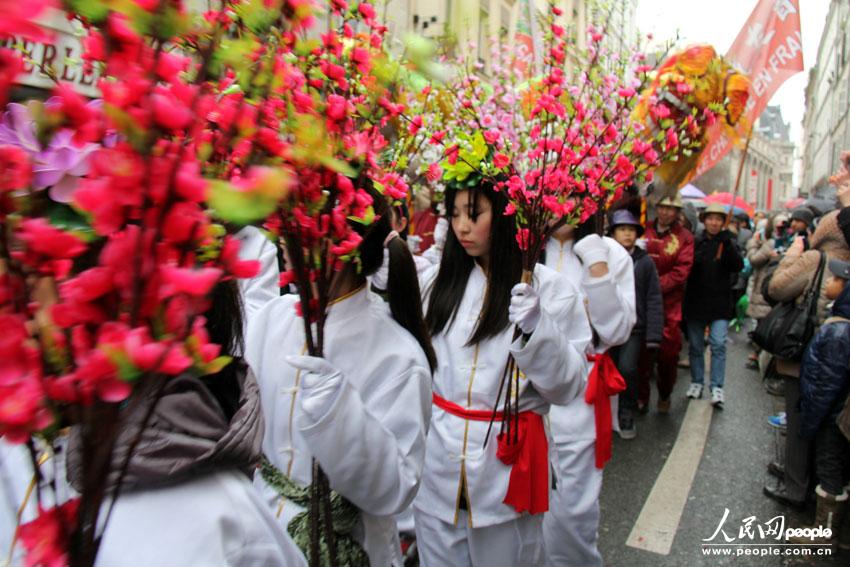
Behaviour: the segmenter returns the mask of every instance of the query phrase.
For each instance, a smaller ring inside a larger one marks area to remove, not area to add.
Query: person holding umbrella
[[[689,344],[689,355],[692,381],[686,396],[692,399],[702,398],[704,386],[705,363],[704,359],[705,341],[705,329],[709,327],[709,342],[711,346],[711,401],[716,408],[722,409],[724,401],[723,389],[725,378],[726,341],[729,321],[733,314],[733,284],[744,264],[733,234],[725,228],[727,217],[726,207],[718,204],[711,204],[700,214],[700,220],[705,226],[703,233],[697,237],[694,249],[694,262],[687,284],[684,305]]]

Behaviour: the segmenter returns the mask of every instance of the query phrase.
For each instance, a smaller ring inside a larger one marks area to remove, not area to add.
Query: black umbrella
[[[822,216],[831,211],[838,208],[835,199],[814,198],[810,198],[804,202],[803,206],[808,207],[817,217]]]

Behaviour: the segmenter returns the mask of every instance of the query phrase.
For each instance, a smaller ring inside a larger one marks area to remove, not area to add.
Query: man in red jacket
[[[666,197],[656,206],[656,220],[647,228],[645,236],[647,252],[654,262],[659,276],[663,298],[665,320],[662,343],[656,357],[646,347],[642,350],[639,370],[640,378],[638,404],[641,411],[645,411],[650,397],[650,376],[657,357],[657,385],[659,396],[657,407],[659,413],[668,413],[670,408],[670,396],[676,380],[678,357],[682,345],[680,327],[685,286],[693,263],[694,255],[694,236],[681,225],[678,219],[683,204],[678,195],[673,199]]]

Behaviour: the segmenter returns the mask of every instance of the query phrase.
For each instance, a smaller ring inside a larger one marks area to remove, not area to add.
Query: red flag
[[[749,76],[752,85],[744,116],[753,125],[779,86],[789,78],[804,69],[800,25],[799,0],[760,0],[733,44],[726,56],[729,61]],[[732,149],[732,144],[723,134],[719,123],[709,132],[708,141],[695,175],[701,175],[718,163]]]

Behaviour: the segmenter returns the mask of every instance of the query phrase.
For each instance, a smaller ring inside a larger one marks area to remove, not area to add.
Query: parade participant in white
[[[280,295],[279,281],[280,271],[278,263],[277,248],[273,242],[259,229],[253,226],[245,226],[234,235],[240,242],[239,256],[240,260],[258,260],[260,264],[260,270],[254,278],[247,278],[238,280],[244,308],[246,323],[250,321],[253,315],[268,302]]]
[[[438,222],[435,232],[435,243],[425,255],[414,255],[413,258],[415,263],[417,274],[421,275],[435,264],[439,263],[442,242],[446,240],[443,232],[442,241],[438,241],[440,224],[446,225],[446,220],[441,218]],[[399,207],[392,207],[391,212],[391,222],[392,228],[399,236],[403,240],[411,247],[406,231],[408,230],[408,220]],[[370,279],[372,288],[380,293],[386,290],[388,281],[389,267],[389,255],[385,254],[381,266]]]
[[[141,403],[123,405],[122,427],[113,452],[108,494],[112,494],[123,463],[129,460],[112,516],[106,525],[96,562],[97,567],[135,566],[188,567],[219,567],[255,565],[298,567],[307,565],[291,538],[279,526],[252,486],[251,475],[262,455],[263,422],[257,383],[248,366],[237,356],[216,375],[198,377],[189,372],[166,380],[160,396],[156,396],[157,382],[147,381],[139,386],[148,390]],[[218,284],[213,290],[212,307],[206,314],[211,341],[222,346],[222,353],[232,356],[242,350],[242,319],[239,290],[233,280]],[[80,437],[72,427],[68,452],[68,477],[72,486],[80,487],[84,480]],[[149,404],[156,400],[152,415],[147,419]],[[105,519],[107,502],[100,518]]]
[[[599,516],[599,497],[602,481],[602,470],[596,466],[596,431],[594,407],[586,402],[583,393],[566,406],[553,407],[550,413],[550,423],[557,448],[560,482],[552,493],[549,512],[543,520],[547,560],[545,564],[553,566],[602,566],[602,558],[597,547]],[[588,353],[604,353],[609,348],[623,343],[628,339],[636,320],[636,306],[632,258],[614,239],[591,234],[575,243],[573,227],[560,228],[546,245],[545,264],[556,270],[581,290],[591,325],[599,341]],[[611,414],[616,418],[617,412],[615,406]]]
[[[391,233],[388,218],[384,215],[364,238],[360,246],[360,273],[352,263],[337,275],[338,298],[330,305],[325,326],[324,358],[301,356],[305,351],[304,325],[296,313],[296,297],[283,295],[263,307],[249,327],[246,356],[258,375],[267,429],[263,446],[267,458],[281,474],[301,488],[311,484],[313,456],[329,478],[330,487],[356,506],[359,513],[352,536],[363,548],[372,566],[401,565],[401,555],[394,515],[407,507],[417,493],[425,454],[425,439],[430,410],[430,369],[435,361],[423,322],[415,269],[407,245],[397,237],[389,239],[390,273],[388,280],[388,305],[367,290],[365,277],[375,272],[381,263],[384,239]],[[255,484],[284,527],[296,528],[290,522],[305,509],[276,492],[263,476],[256,475]],[[383,214],[377,205],[384,202],[377,196],[376,213]],[[405,320],[405,328],[393,319]]]
[[[542,560],[542,510],[526,509],[508,497],[509,488],[515,489],[513,471],[497,454],[498,421],[487,439],[488,423],[509,353],[513,355],[523,375],[512,387],[522,416],[538,421],[543,443],[542,479],[538,477],[530,488],[539,489],[548,501],[550,463],[543,421],[551,403],[567,404],[581,391],[586,370],[585,350],[592,337],[578,292],[567,280],[541,265],[535,268],[532,285],[518,284],[522,270],[513,217],[504,216],[505,196],[488,188],[470,191],[448,190],[445,199],[451,210],[451,223],[440,265],[425,274],[422,288],[428,303],[427,317],[439,363],[434,379],[434,402],[422,486],[414,503],[419,556],[424,567],[478,565],[538,565]],[[519,326],[526,335],[514,340],[513,323]],[[530,425],[525,443],[533,441]]]

